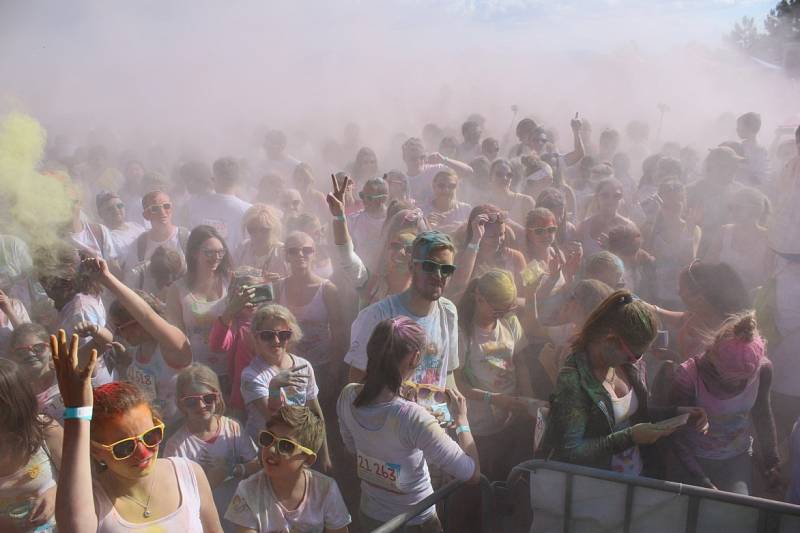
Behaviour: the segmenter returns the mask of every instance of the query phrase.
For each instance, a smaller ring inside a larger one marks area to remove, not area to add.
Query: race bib
[[[135,365],[130,365],[128,372],[128,381],[134,384],[138,387],[153,400],[157,398],[156,377],[146,370]]]
[[[360,479],[370,484],[392,492],[401,493],[400,483],[401,466],[373,458],[357,450],[357,474]]]

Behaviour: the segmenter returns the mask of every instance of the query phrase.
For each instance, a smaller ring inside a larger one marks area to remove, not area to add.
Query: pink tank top
[[[135,531],[147,532],[156,531],[190,533],[203,533],[203,528],[200,519],[200,497],[197,482],[191,461],[180,457],[172,457],[167,459],[171,462],[177,478],[181,502],[179,507],[173,512],[162,518],[144,523],[132,523],[125,520],[119,515],[98,481],[94,480],[93,484],[95,507],[98,518],[98,533],[125,533]]]

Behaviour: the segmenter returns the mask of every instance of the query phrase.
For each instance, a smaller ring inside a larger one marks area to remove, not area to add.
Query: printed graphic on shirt
[[[420,365],[416,368],[414,382],[421,384],[439,384],[444,360],[439,346],[433,342],[429,342],[426,346],[421,356]]]
[[[495,341],[490,341],[480,345],[480,348],[485,356],[481,362],[490,373],[494,375],[494,388],[504,390],[514,384],[513,344]]]

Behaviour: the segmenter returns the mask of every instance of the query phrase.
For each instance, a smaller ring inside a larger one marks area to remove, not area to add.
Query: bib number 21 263
[[[359,478],[371,484],[393,492],[401,492],[399,487],[400,465],[385,462],[381,460],[375,459],[359,451],[357,454],[357,470]]]

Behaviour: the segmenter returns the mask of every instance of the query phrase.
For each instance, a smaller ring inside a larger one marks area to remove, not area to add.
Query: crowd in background
[[[735,131],[703,148],[652,141],[647,123],[636,121],[595,135],[587,119],[570,120],[571,138],[560,142],[551,127],[526,117],[515,126],[516,141],[485,136],[483,116],[470,115],[455,138],[434,123],[396,147],[404,165],[388,169],[370,146],[337,145],[346,166],[316,169],[292,156],[292,146],[281,131],[268,131],[258,157],[179,157],[146,164],[131,153],[93,144],[67,153],[51,145],[39,170],[66,181],[71,212],[46,248],[3,230],[0,244],[0,529],[8,531],[122,532],[149,525],[167,531],[308,532],[370,531],[417,503],[451,478],[469,482],[456,496],[458,512],[448,519],[453,531],[472,531],[480,521],[478,479],[503,480],[517,463],[538,457],[800,504],[800,335],[800,130],[779,130],[766,148],[759,114],[739,115]],[[441,532],[441,517],[433,506],[411,521],[411,532]]]

